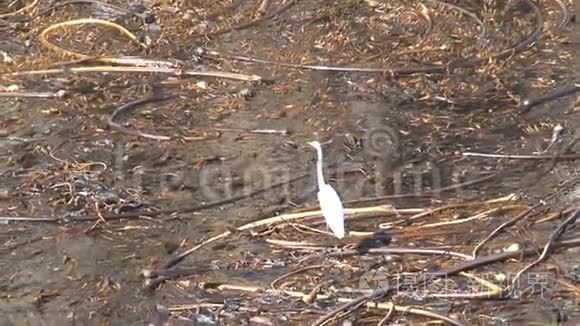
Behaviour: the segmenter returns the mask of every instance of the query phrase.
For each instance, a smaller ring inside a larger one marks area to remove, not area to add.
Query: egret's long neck
[[[320,146],[317,146],[316,149],[318,157],[317,164],[317,176],[319,188],[323,185],[325,185],[324,177],[323,172],[323,155],[322,150]]]

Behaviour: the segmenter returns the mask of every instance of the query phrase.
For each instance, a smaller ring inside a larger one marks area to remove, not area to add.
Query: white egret
[[[325,219],[327,225],[332,231],[337,238],[341,239],[345,237],[344,216],[344,209],[340,198],[335,190],[330,185],[325,183],[323,173],[323,157],[321,145],[318,141],[312,141],[307,143],[316,149],[318,157],[317,164],[317,177],[319,190],[317,194],[321,210]]]

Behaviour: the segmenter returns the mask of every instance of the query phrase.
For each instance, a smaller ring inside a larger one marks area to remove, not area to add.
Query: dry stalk
[[[273,290],[277,290],[275,284],[289,277],[303,272],[308,270],[321,268],[330,267],[330,265],[324,264],[319,264],[321,265],[316,265],[308,266],[292,271],[281,276],[277,278],[273,281],[271,282],[270,286]]]
[[[140,45],[140,46],[147,49],[147,45],[139,41],[135,35],[122,26],[116,23],[105,20],[89,18],[84,18],[82,19],[72,20],[59,23],[50,26],[45,29],[40,33],[39,37],[42,44],[46,47],[56,52],[61,52],[74,57],[81,58],[89,58],[89,56],[79,53],[72,51],[66,50],[49,42],[46,36],[48,33],[58,28],[76,25],[89,24],[98,24],[107,26],[116,29],[133,41]]]
[[[198,303],[194,304],[189,304],[172,306],[168,308],[168,310],[174,312],[190,310],[202,308],[222,308],[226,305],[224,304],[212,303]]]
[[[522,205],[509,205],[490,209],[485,211],[469,217],[462,219],[457,219],[453,220],[434,223],[415,226],[406,228],[400,232],[412,232],[421,229],[438,227],[443,226],[460,224],[473,221],[474,220],[484,219],[490,215],[496,213],[504,211],[520,209],[525,209],[529,207]],[[378,226],[383,229],[388,229],[391,225],[388,223],[384,223]]]
[[[565,220],[561,222],[551,235],[542,252],[540,256],[534,261],[519,271],[516,275],[512,281],[511,288],[514,288],[522,274],[548,258],[551,254],[556,245],[557,241],[565,231],[568,226],[575,223],[576,219],[580,216],[580,208],[577,208],[574,212],[569,215]]]
[[[473,157],[496,158],[514,159],[531,160],[575,160],[580,159],[580,154],[575,154],[553,155],[526,155],[504,154],[492,154],[469,152],[463,152],[462,155],[466,157]]]
[[[426,295],[427,298],[434,298],[457,299],[484,299],[499,298],[503,293],[503,288],[492,283],[486,280],[469,273],[461,272],[460,275],[470,278],[476,281],[480,284],[490,289],[489,291],[478,292],[474,293],[431,293]]]
[[[33,0],[31,3],[13,12],[6,13],[4,14],[0,14],[0,18],[11,16],[28,11],[32,9],[38,4],[39,0]]]
[[[202,77],[207,77],[229,79],[241,81],[247,81],[254,82],[262,80],[261,76],[253,75],[249,75],[234,73],[211,71],[206,71],[184,70],[160,67],[129,67],[107,66],[90,66],[86,67],[71,67],[59,69],[49,69],[26,71],[19,71],[0,74],[0,77],[5,76],[17,76],[40,75],[66,73],[91,73],[95,72],[112,73],[162,73],[177,76]]]
[[[478,201],[469,203],[465,203],[451,204],[438,207],[429,210],[421,213],[417,214],[405,219],[405,223],[427,216],[432,215],[437,212],[444,211],[450,209],[470,207],[481,206],[492,204],[508,202],[517,200],[517,197],[514,193],[509,195],[485,201]],[[386,224],[381,224],[381,228],[386,229],[388,228]]]

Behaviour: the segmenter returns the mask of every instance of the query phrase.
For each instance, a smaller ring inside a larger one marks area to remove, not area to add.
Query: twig
[[[312,325],[315,326],[321,326],[325,324],[330,320],[343,311],[355,306],[366,303],[371,299],[371,295],[363,296],[358,298],[346,301],[346,304],[340,306],[334,309],[317,319]]]
[[[558,242],[558,247],[565,247],[569,248],[576,247],[580,246],[580,237],[576,237],[578,238],[566,239]]]
[[[234,31],[245,29],[256,25],[262,22],[270,19],[282,13],[294,5],[295,5],[298,0],[289,0],[288,2],[269,14],[260,17],[251,21],[217,31],[206,33],[202,33],[195,35],[198,37],[210,37],[220,35]]]
[[[68,95],[66,91],[62,90],[61,91],[53,92],[25,92],[21,91],[17,92],[0,92],[0,97],[5,97],[28,98],[63,98]]]
[[[438,272],[430,273],[428,274],[432,279],[450,276],[461,272],[470,270],[493,263],[507,260],[512,258],[529,256],[537,252],[537,248],[530,248],[516,251],[508,251],[493,255],[486,256],[466,261],[448,269],[443,270]],[[579,244],[575,242],[563,242],[558,244],[558,247],[575,246]]]
[[[193,247],[173,258],[166,263],[163,268],[167,269],[171,268],[180,262],[192,253],[205,246],[216,241],[227,237],[232,234],[229,230],[225,232],[218,235],[208,239]]]
[[[540,160],[555,160],[559,159],[568,160],[573,160],[580,159],[580,154],[560,155],[523,155],[501,154],[492,154],[469,152],[463,152],[462,155],[466,157],[474,157],[497,158],[517,159]]]
[[[225,306],[225,304],[221,303],[213,303],[201,302],[203,303],[188,304],[172,306],[168,308],[169,311],[173,311],[174,312],[188,310],[203,308],[221,308]]]
[[[159,277],[164,277],[173,278],[194,275],[192,274],[197,274],[207,272],[213,270],[207,267],[193,267],[191,268],[181,268],[163,269],[151,270],[145,269],[141,272],[142,276],[148,279],[151,279]]]
[[[543,251],[538,259],[526,266],[518,272],[512,281],[511,288],[513,289],[522,274],[543,261],[547,259],[552,252],[555,246],[557,241],[565,231],[568,225],[575,223],[576,219],[580,216],[580,208],[577,208],[574,212],[570,214],[568,218],[561,222],[551,235],[543,250]]]
[[[513,201],[517,200],[517,196],[513,194],[509,195],[484,201],[480,201],[464,203],[452,204],[436,207],[432,209],[425,212],[420,213],[407,218],[400,223],[407,223],[426,216],[432,215],[435,213],[451,209],[468,207],[481,206],[493,204]],[[383,226],[382,228],[387,228]]]
[[[408,307],[396,306],[390,302],[384,302],[379,303],[371,302],[367,302],[365,305],[369,308],[376,308],[381,309],[390,310],[391,306],[394,306],[394,310],[398,312],[413,314],[414,315],[426,317],[446,322],[452,325],[459,326],[464,326],[464,324],[456,320],[446,316],[427,310],[414,307],[406,306]],[[343,301],[344,303],[344,298],[338,298],[339,302]]]
[[[59,69],[50,69],[26,71],[20,71],[0,74],[0,76],[12,76],[39,75],[65,73],[71,72],[76,73],[104,72],[109,73],[163,73],[178,76],[205,77],[221,78],[242,81],[247,81],[254,82],[263,80],[260,76],[254,75],[249,75],[234,73],[211,71],[181,70],[171,68],[157,67],[129,67],[107,66],[90,66],[88,67],[71,67]]]
[[[534,1],[530,0],[524,0],[524,1],[534,14],[535,18],[535,28],[523,39],[515,45],[503,51],[492,56],[492,58],[497,59],[503,59],[511,57],[513,55],[525,50],[529,48],[535,44],[541,34],[543,27],[543,22],[542,15],[538,6]],[[482,58],[479,62],[488,62],[489,58]]]
[[[212,128],[212,130],[222,131],[227,132],[243,132],[257,134],[275,134],[288,135],[290,131],[286,130],[265,129],[243,129],[223,128]]]
[[[289,226],[293,228],[299,232],[305,234],[314,234],[321,235],[319,234],[326,235],[332,235],[332,233],[327,231],[320,230],[314,227],[311,227],[303,224],[297,223],[290,223]],[[352,234],[349,230],[349,235],[353,235]]]
[[[163,136],[150,134],[132,130],[124,127],[114,121],[119,115],[124,114],[129,110],[139,105],[142,105],[147,103],[151,103],[164,101],[175,98],[175,96],[168,96],[166,97],[159,97],[147,98],[133,101],[125,104],[121,106],[114,110],[112,114],[108,117],[107,122],[111,128],[123,133],[141,137],[149,139],[160,140],[171,140],[172,138],[167,136]]]
[[[423,3],[419,3],[420,10],[417,10],[420,16],[427,22],[427,26],[425,30],[421,36],[421,40],[418,45],[413,46],[416,47],[423,44],[432,33],[434,24],[428,9]]]
[[[107,121],[109,126],[114,129],[123,133],[149,139],[164,141],[168,141],[176,138],[188,141],[193,140],[203,140],[210,136],[199,136],[195,137],[185,136],[174,137],[152,134],[134,130],[124,127],[115,121],[119,115],[125,114],[136,106],[154,102],[159,102],[175,98],[175,96],[169,96],[165,97],[155,97],[142,99],[130,102],[119,107],[110,115]],[[213,128],[212,130],[218,131],[218,133],[213,135],[215,138],[220,136],[219,131],[240,131],[259,134],[280,134],[284,135],[288,134],[288,130],[279,130],[257,129],[253,130],[245,129],[235,129]]]
[[[0,217],[0,221],[7,222],[13,221],[16,222],[47,222],[52,223],[60,221],[60,219],[58,218],[44,217],[29,217],[25,216],[21,217],[1,216]]]
[[[313,287],[313,288],[309,293],[302,298],[302,301],[306,303],[307,304],[311,304],[315,302],[318,297],[318,293],[319,293],[321,288],[329,282],[322,282]]]
[[[150,67],[155,68],[159,67],[181,69],[185,64],[181,61],[175,59],[171,61],[167,60],[158,60],[135,57],[106,57],[98,56],[96,57],[88,57],[68,63],[62,63],[58,65],[62,66],[66,66],[71,64],[88,63],[101,63],[122,65],[126,66],[141,67]]]
[[[545,204],[545,201],[551,200],[553,198],[558,195],[558,192],[554,192],[544,199],[544,201],[540,201],[531,207],[527,210],[523,212],[509,220],[503,223],[495,229],[475,247],[472,253],[473,258],[475,258],[480,249],[488,242],[500,233],[504,228],[510,227],[514,225],[518,222],[528,217],[533,211],[537,209],[541,206]],[[563,186],[572,181],[568,180],[563,183],[559,186]]]
[[[123,133],[143,138],[156,140],[163,141],[168,141],[174,139],[181,139],[187,141],[204,140],[211,136],[198,136],[194,137],[188,136],[184,136],[174,137],[161,135],[151,134],[139,131],[134,130],[124,127],[115,121],[117,117],[123,114],[139,105],[142,105],[148,103],[165,101],[171,99],[175,98],[175,96],[167,96],[165,97],[153,97],[142,99],[136,100],[123,105],[114,110],[114,111],[109,117],[107,121],[108,124],[111,128]],[[220,133],[218,133],[213,137],[219,137]]]
[[[275,286],[276,284],[277,283],[286,278],[303,272],[312,269],[316,269],[320,268],[329,267],[329,265],[325,264],[319,264],[321,265],[316,265],[308,266],[289,272],[277,278],[273,281],[271,282],[270,286],[273,290],[277,290]]]
[[[33,0],[30,4],[23,7],[13,12],[6,13],[4,14],[0,14],[0,18],[6,17],[18,14],[29,10],[33,8],[38,4],[39,0]]]
[[[470,260],[471,256],[464,254],[456,252],[445,250],[429,249],[413,248],[369,248],[366,252],[370,254],[388,255],[389,254],[403,254],[426,255],[436,255],[449,256],[457,258],[464,260]],[[360,251],[352,249],[354,250],[339,250],[331,252],[327,254],[330,257],[344,257],[356,255],[360,254]]]
[[[569,86],[563,86],[552,90],[546,94],[537,96],[530,96],[526,98],[521,101],[520,106],[526,111],[527,111],[536,106],[559,98],[573,94],[580,91],[580,85],[573,85]]]
[[[560,212],[555,212],[543,218],[534,221],[534,224],[540,224],[545,223],[550,221],[561,217],[564,215],[571,213],[573,210],[573,208],[570,208]]]
[[[472,216],[460,219],[456,219],[452,220],[433,223],[429,224],[425,224],[407,227],[402,231],[409,232],[421,229],[438,227],[442,226],[460,224],[466,223],[471,221],[480,219],[485,218],[491,214],[504,211],[517,209],[528,208],[524,205],[507,205],[499,207],[490,209]],[[379,228],[384,229],[392,229],[392,223],[383,223],[379,225]]]
[[[49,237],[39,236],[36,237],[16,243],[7,242],[9,243],[7,243],[2,244],[6,246],[6,248],[0,248],[0,250],[5,251],[11,251],[21,246],[37,242],[43,240],[50,239]]]
[[[550,172],[556,166],[558,158],[564,156],[564,152],[565,153],[571,149],[580,139],[580,130],[577,129],[572,139],[569,143],[566,144],[563,148],[558,151],[557,155],[552,161],[552,162],[549,167],[547,167],[544,173],[544,175]],[[538,178],[538,182],[540,178]]]
[[[213,58],[222,58],[234,60],[273,65],[298,69],[319,71],[340,72],[374,73],[385,73],[393,76],[404,75],[410,75],[420,73],[444,73],[447,69],[447,67],[443,65],[421,66],[411,67],[390,67],[374,68],[352,67],[323,66],[321,65],[309,65],[295,64],[268,60],[245,56],[225,54],[212,50],[203,55]]]
[[[511,219],[503,223],[495,229],[479,243],[477,244],[472,253],[472,258],[475,259],[479,251],[483,246],[497,235],[502,230],[515,224],[519,221],[525,218],[537,208],[543,204],[540,202],[529,208],[525,211],[517,215]]]
[[[561,0],[552,0],[557,3],[560,8],[561,12],[561,19],[560,23],[557,28],[561,31],[562,30],[568,25],[571,19],[571,17],[570,10],[568,9],[566,4]]]
[[[571,283],[560,277],[558,277],[554,280],[558,283],[562,285],[574,293],[577,297],[577,298],[580,297],[580,287],[577,286]]]
[[[537,248],[530,248],[511,252],[510,251],[501,253],[494,255],[473,259],[445,271],[441,272],[437,272],[431,275],[437,277],[442,277],[451,275],[459,272],[468,270],[491,263],[517,257],[523,257],[537,253]],[[571,248],[580,246],[580,238],[573,238],[555,242],[553,249],[558,248]]]
[[[238,285],[232,284],[218,283],[216,284],[210,284],[206,285],[206,288],[214,288],[221,291],[237,291],[254,293],[273,292],[272,290],[262,288],[257,286],[249,285]],[[306,294],[302,292],[286,290],[281,290],[281,292],[291,297],[298,298],[303,298]],[[329,299],[329,295],[321,295],[317,298],[324,300]]]
[[[249,223],[238,228],[237,231],[247,230],[266,225],[270,226],[297,220],[308,220],[322,218],[322,210],[312,210],[314,211],[284,214],[264,219]],[[397,209],[389,205],[379,205],[374,206],[355,208],[345,208],[344,212],[345,214],[345,219],[353,219],[367,217],[374,214],[384,215],[387,214],[402,214],[407,213],[407,214],[420,212],[425,210],[420,208],[415,208]]]
[[[467,293],[431,293],[426,295],[426,297],[431,298],[461,299],[465,300],[468,299],[484,299],[499,298],[503,294],[503,290],[501,287],[494,284],[486,280],[469,273],[461,272],[460,275],[470,278],[476,281],[490,290],[488,291],[478,292],[472,293],[471,291]]]
[[[48,33],[55,29],[67,26],[87,24],[99,24],[111,27],[119,31],[144,48],[147,48],[147,45],[139,41],[135,35],[122,26],[116,23],[105,20],[89,18],[82,18],[84,19],[79,19],[61,22],[50,26],[42,31],[39,36],[42,44],[48,48],[57,52],[62,52],[68,55],[80,58],[88,58],[89,56],[79,53],[67,50],[64,49],[49,42],[46,36]]]
[[[468,16],[474,20],[479,26],[481,31],[479,36],[477,36],[481,39],[484,39],[486,37],[487,33],[485,26],[485,25],[477,15],[459,6],[453,4],[438,0],[426,0],[429,2],[433,3],[453,9],[458,11],[467,16]]]
[[[392,304],[386,315],[381,319],[377,325],[378,326],[382,326],[386,324],[390,319],[391,318],[394,311],[395,306],[393,305]]]
[[[448,225],[460,224],[487,217],[491,214],[499,212],[517,209],[528,208],[524,205],[508,205],[494,208],[488,210],[466,218],[440,222],[428,224],[420,225],[413,227],[413,229],[418,229],[438,227]]]
[[[315,244],[316,243],[291,241],[276,239],[265,239],[266,243],[276,246],[285,248],[294,249],[299,249],[316,250],[323,251],[328,249],[328,245],[326,245],[321,243]]]
[[[267,12],[270,5],[270,0],[262,0],[257,10],[256,9],[256,14],[260,17],[264,16]]]

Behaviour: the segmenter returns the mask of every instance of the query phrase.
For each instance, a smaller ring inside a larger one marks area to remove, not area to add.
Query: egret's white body
[[[319,190],[317,195],[322,213],[328,226],[337,238],[341,239],[345,237],[344,216],[344,209],[340,198],[335,190],[328,184],[324,181],[323,170],[323,156],[320,142],[314,141],[307,143],[316,149],[318,157],[317,164],[317,177]]]

